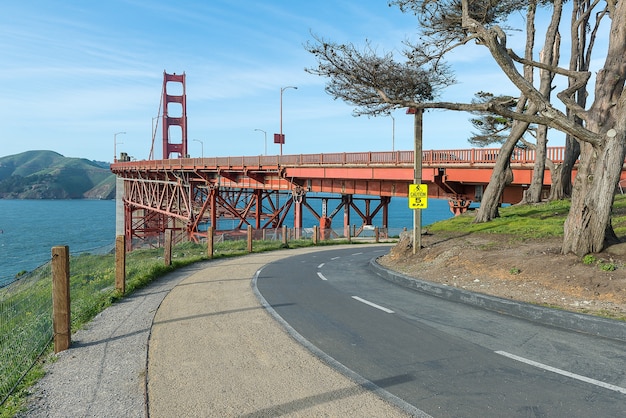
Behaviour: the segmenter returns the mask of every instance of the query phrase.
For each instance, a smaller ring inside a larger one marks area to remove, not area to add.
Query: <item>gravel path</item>
[[[148,286],[135,292],[97,315],[86,327],[72,335],[71,348],[58,354],[55,361],[47,365],[47,373],[32,390],[28,411],[22,416],[33,417],[146,417],[145,390],[145,379],[148,341],[154,316],[160,304],[169,291],[186,277],[208,266],[204,262],[175,271],[155,281]]]
[[[263,307],[254,293],[251,281],[256,271],[269,262],[290,256],[325,249],[309,248],[251,255],[241,258],[202,262],[167,275],[109,308],[96,317],[87,328],[76,333],[70,349],[58,355],[58,360],[49,365],[46,376],[34,387],[26,417],[159,417],[372,416],[398,417],[423,414],[382,391],[377,395],[368,383],[359,380],[358,376],[346,377],[296,341]]]

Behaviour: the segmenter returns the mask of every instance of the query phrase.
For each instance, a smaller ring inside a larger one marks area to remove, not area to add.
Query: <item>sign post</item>
[[[422,176],[422,163],[423,109],[409,108],[406,113],[414,114],[414,184],[409,186],[417,187],[416,197],[412,200],[409,196],[409,204],[411,208],[411,201],[418,206],[423,205],[423,208],[426,208],[427,202],[427,186],[421,184]],[[417,249],[421,249],[421,208],[414,208],[413,246],[412,244],[413,255],[417,253]],[[423,193],[418,191],[423,189]],[[408,193],[410,197],[411,192]]]

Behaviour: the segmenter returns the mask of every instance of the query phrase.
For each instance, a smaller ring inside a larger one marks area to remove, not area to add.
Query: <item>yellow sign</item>
[[[408,203],[410,209],[426,209],[428,204],[428,186],[425,184],[409,184],[409,196]]]

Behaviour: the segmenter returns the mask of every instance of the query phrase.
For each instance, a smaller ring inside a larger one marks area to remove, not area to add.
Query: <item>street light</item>
[[[395,118],[390,113],[390,116],[392,120],[392,152],[395,151]]]
[[[122,134],[126,134],[126,132],[116,132],[118,133],[114,133],[114,162],[117,162],[117,154],[116,147],[118,143],[116,139],[117,135]],[[120,144],[122,144],[121,141]]]
[[[280,134],[279,138],[280,146],[280,154],[282,157],[282,146],[284,142],[283,132],[282,128],[283,102],[283,94],[284,90],[291,88],[296,89],[298,88],[295,86],[287,86],[285,87],[281,87],[280,92]]]
[[[193,141],[199,142],[201,145],[201,156],[203,159],[203,141],[197,139],[193,139]]]
[[[266,131],[265,131],[261,129],[254,129],[254,131],[259,131],[264,133],[264,142],[265,146],[264,151],[264,155],[267,155],[267,135]]]

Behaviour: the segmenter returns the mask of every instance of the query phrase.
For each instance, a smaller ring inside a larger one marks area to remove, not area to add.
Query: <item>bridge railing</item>
[[[117,162],[112,165],[116,168],[149,169],[214,168],[245,167],[269,167],[292,166],[329,165],[400,165],[404,166],[413,164],[413,151],[388,151],[384,152],[325,153],[311,154],[242,156],[232,157],[188,158],[162,160],[148,160],[125,162]],[[433,150],[426,150],[422,152],[422,162],[427,165],[436,164],[494,164],[500,151],[500,148],[475,148],[471,149]],[[521,164],[531,164],[535,161],[536,153],[533,149],[516,148],[511,157],[511,162]],[[562,162],[564,158],[565,147],[547,147],[547,158],[556,163]]]

